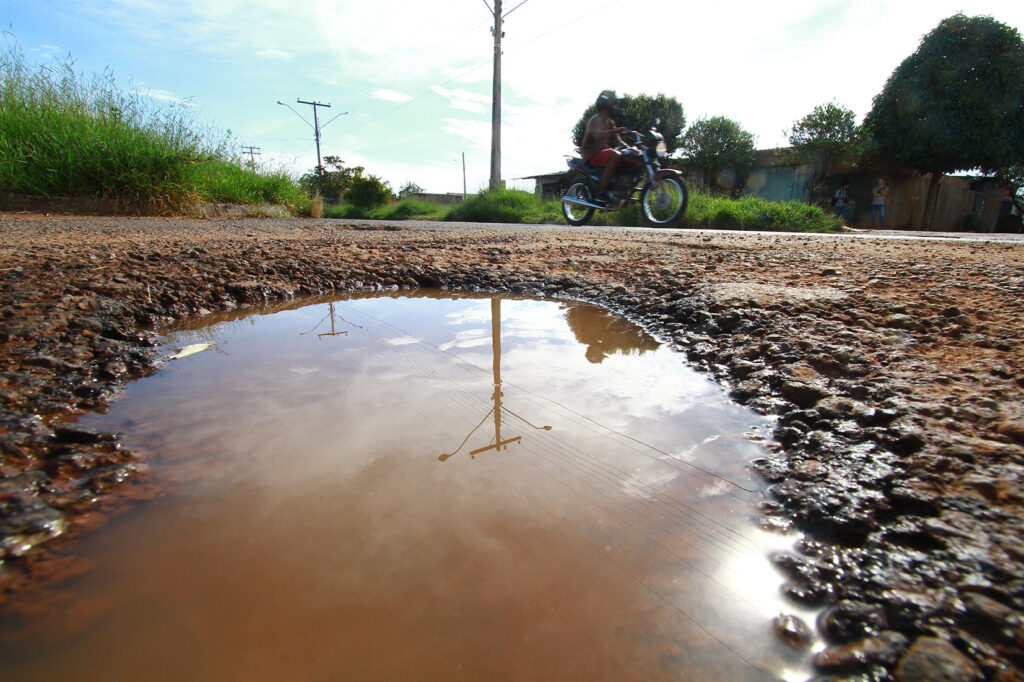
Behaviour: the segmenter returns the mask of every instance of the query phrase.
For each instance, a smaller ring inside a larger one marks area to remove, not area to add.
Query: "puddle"
[[[22,680],[205,679],[284,680],[805,679],[804,657],[773,637],[770,620],[781,611],[800,613],[779,596],[780,577],[765,558],[772,549],[791,546],[792,539],[763,533],[751,522],[764,487],[745,467],[763,448],[749,433],[768,432],[766,419],[728,401],[720,387],[687,368],[680,357],[634,326],[594,307],[542,301],[419,295],[350,297],[209,318],[167,335],[168,352],[181,354],[157,374],[128,386],[105,414],[82,419],[87,426],[124,431],[126,446],[145,455],[164,494],[74,544],[91,570],[61,586],[42,610],[9,613],[0,624],[0,654],[6,678]]]

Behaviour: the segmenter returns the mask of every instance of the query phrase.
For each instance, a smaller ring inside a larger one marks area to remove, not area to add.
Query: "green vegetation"
[[[463,222],[525,223],[535,224],[564,222],[560,210],[560,201],[543,201],[531,192],[507,190],[490,191],[471,196],[464,201],[452,207],[445,216],[443,220]]]
[[[720,188],[730,192],[743,183],[756,158],[754,136],[735,121],[722,116],[701,119],[692,124],[683,136],[680,147],[683,157],[683,166],[690,170],[703,172],[705,186]]]
[[[641,93],[635,96],[624,94],[618,97],[618,107],[624,110],[624,117],[613,117],[617,125],[642,132],[647,131],[659,119],[658,130],[662,133],[668,149],[668,153],[673,154],[680,142],[681,133],[685,125],[685,117],[682,105],[674,98],[660,94],[652,96]],[[596,104],[591,104],[584,112],[572,131],[573,146],[578,150],[581,146],[587,122],[596,112]]]
[[[685,229],[705,229],[751,231],[806,232],[824,232],[839,231],[843,229],[842,221],[814,206],[795,201],[775,202],[756,197],[743,197],[736,199],[710,192],[695,192],[691,189],[687,211],[682,218],[681,227]],[[592,225],[637,227],[645,225],[638,205],[630,205],[617,212],[601,214],[595,214]]]
[[[180,212],[196,201],[204,200],[308,206],[309,200],[290,179],[282,173],[260,174],[244,170],[229,152],[230,138],[212,141],[209,132],[200,132],[187,104],[158,105],[152,98],[118,89],[111,72],[89,78],[76,71],[72,60],[41,66],[28,65],[20,48],[9,41],[0,52],[0,189],[31,195],[96,197],[159,211]]]
[[[842,221],[816,207],[798,201],[775,202],[756,197],[745,197],[735,200],[702,193],[691,193],[689,207],[683,219],[683,227],[735,230],[765,231],[824,232],[842,230]]]
[[[931,225],[941,175],[959,170],[976,169],[1012,180],[1014,168],[1024,155],[1024,42],[1016,29],[985,16],[969,17],[957,14],[944,20],[923,38],[917,50],[897,67],[874,102],[865,122],[880,152],[888,159],[932,176],[926,200],[922,224],[926,229]]]
[[[853,163],[863,155],[867,147],[867,141],[861,127],[856,124],[856,118],[853,111],[834,102],[830,102],[815,107],[812,112],[793,124],[788,137],[793,150],[794,159],[800,162],[813,164],[816,169],[814,180],[817,181],[825,178],[837,163]]]
[[[355,206],[343,204],[324,208],[324,216],[330,218],[392,220],[444,220],[447,211],[447,207],[419,199],[404,199],[397,202],[371,209],[359,208]]]

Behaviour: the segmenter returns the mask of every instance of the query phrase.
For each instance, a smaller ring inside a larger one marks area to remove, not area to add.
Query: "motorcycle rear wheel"
[[[676,177],[669,177],[645,185],[641,195],[641,208],[644,219],[647,224],[654,227],[671,227],[678,226],[688,204],[688,191],[684,182]]]
[[[594,212],[593,208],[582,207],[573,205],[568,203],[563,200],[561,208],[564,217],[568,224],[578,226],[586,224],[590,219]],[[575,181],[565,192],[565,196],[571,197],[583,200],[588,202],[592,200],[589,190],[583,181]]]

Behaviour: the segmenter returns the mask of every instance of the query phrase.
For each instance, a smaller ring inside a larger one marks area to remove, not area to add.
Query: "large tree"
[[[682,105],[674,98],[660,94],[653,96],[642,94],[634,96],[624,94],[618,97],[618,106],[624,110],[625,116],[615,119],[617,125],[642,132],[650,129],[656,119],[661,119],[657,129],[663,134],[670,155],[679,144],[680,134],[685,125],[685,118]],[[585,111],[573,129],[572,136],[574,146],[578,150],[581,146],[586,124],[590,117],[596,113],[596,107],[592,104]]]
[[[953,171],[974,169],[998,174],[1024,159],[1024,44],[1018,31],[989,17],[958,14],[944,20],[923,38],[917,50],[897,67],[878,96],[865,122],[882,154],[896,162],[932,175],[921,226],[930,227],[939,181],[942,175]]]
[[[731,191],[740,184],[755,160],[755,137],[737,122],[722,115],[698,120],[687,129],[680,145],[684,166],[703,173],[705,186],[720,186]]]
[[[844,161],[851,161],[860,156],[864,148],[864,141],[853,111],[833,102],[814,107],[811,112],[793,124],[789,134],[789,141],[792,146],[795,159],[799,162],[813,165],[815,169],[814,182],[824,178],[836,163]]]

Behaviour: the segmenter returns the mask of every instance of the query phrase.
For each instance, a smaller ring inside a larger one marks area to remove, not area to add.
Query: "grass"
[[[451,208],[444,217],[445,221],[503,223],[523,223],[536,224],[564,222],[561,215],[559,201],[543,200],[533,194],[523,191],[507,190],[489,191],[474,195]]]
[[[464,202],[448,207],[421,200],[409,199],[368,211],[345,205],[324,208],[324,216],[334,218],[396,220],[408,219],[495,223],[564,224],[559,200],[542,200],[531,193],[515,190],[503,190],[496,192],[484,192],[471,196]],[[772,202],[756,197],[728,198],[694,191],[690,196],[688,209],[682,220],[682,228],[701,229],[805,232],[824,232],[841,230],[843,223],[819,208],[797,202]],[[607,213],[595,213],[590,224],[600,226],[645,226],[638,204],[632,204],[618,211]]]
[[[836,231],[842,229],[842,222],[819,208],[797,202],[773,202],[757,197],[745,197],[734,199],[703,193],[692,192],[681,226],[690,229],[702,229],[817,232]],[[504,190],[498,193],[484,192],[449,210],[444,219],[454,221],[508,223],[565,223],[558,200],[542,201],[530,193],[512,190]],[[645,225],[638,204],[631,204],[618,211],[607,213],[595,213],[589,224],[603,226],[624,226],[633,227]]]
[[[691,193],[688,211],[683,220],[683,227],[702,229],[814,232],[826,232],[842,230],[842,221],[814,206],[794,201],[775,202],[756,197],[743,197],[735,200],[701,193]]]
[[[419,199],[404,199],[397,202],[373,209],[367,210],[344,204],[324,208],[324,216],[330,218],[394,220],[443,220],[447,211],[447,207]]]
[[[283,173],[258,173],[243,169],[230,151],[230,137],[217,138],[197,124],[187,103],[164,104],[135,92],[121,91],[110,72],[89,77],[75,70],[72,59],[45,65],[29,65],[17,44],[8,39],[0,51],[0,189],[31,195],[95,197],[166,212],[181,212],[197,201],[286,204],[300,209],[310,203],[295,183]]]

